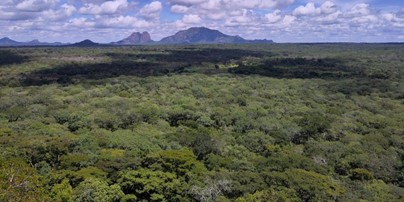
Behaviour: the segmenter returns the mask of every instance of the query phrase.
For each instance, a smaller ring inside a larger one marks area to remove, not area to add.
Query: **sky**
[[[158,0],[154,1],[140,0],[0,0],[0,38],[7,37],[19,41],[28,41],[36,39],[46,42],[75,42],[87,39],[102,43],[121,40],[134,32],[149,31],[153,40],[159,40],[164,37],[191,27],[206,27],[219,30],[225,34],[238,35],[247,39],[271,39],[277,42],[404,42],[404,0]]]

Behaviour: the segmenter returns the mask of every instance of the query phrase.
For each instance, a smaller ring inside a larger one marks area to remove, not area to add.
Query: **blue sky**
[[[0,37],[8,37],[20,41],[27,41],[35,39],[50,42],[56,41],[65,42],[74,42],[86,39],[90,39],[97,42],[106,42],[117,41],[134,32],[149,31],[153,40],[158,40],[165,36],[171,35],[178,31],[197,26],[203,26],[219,30],[230,35],[239,35],[248,39],[271,39],[277,42],[404,42],[404,0],[398,0],[235,0],[161,0],[157,1],[137,0],[0,0]]]

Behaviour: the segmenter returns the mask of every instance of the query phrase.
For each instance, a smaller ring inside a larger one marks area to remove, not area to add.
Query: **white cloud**
[[[234,11],[233,16],[229,17],[226,18],[225,25],[228,26],[247,26],[251,27],[254,26],[261,21],[260,16],[252,10],[243,9],[239,12],[235,12]]]
[[[323,16],[317,19],[317,21],[328,23],[336,23],[340,17],[342,13],[341,11],[336,11],[336,12],[329,14],[325,16]]]
[[[382,16],[385,20],[390,21],[392,21],[396,19],[396,16],[392,13],[384,13],[386,14],[382,14]]]
[[[296,17],[291,15],[285,15],[282,21],[282,23],[284,26],[288,26],[292,24],[296,19]]]
[[[202,3],[206,1],[207,0],[168,0],[168,2],[172,3],[170,4],[174,4],[181,5],[190,6]]]
[[[182,17],[182,22],[186,24],[196,24],[201,22],[202,20],[200,16],[191,14],[192,15],[184,15],[183,19]]]
[[[162,10],[162,5],[160,1],[154,1],[149,4],[145,5],[139,12],[139,14],[147,19],[152,20],[154,20],[159,19],[160,15],[160,13]]]
[[[357,25],[358,26],[371,23],[375,23],[379,22],[379,18],[377,16],[373,15],[364,15],[366,16],[361,16],[352,18],[351,22]]]
[[[195,7],[196,9],[215,10],[226,10],[228,11],[238,9],[248,9],[261,8],[265,9],[272,8],[281,8],[292,4],[295,0],[247,0],[249,1],[243,0],[167,0],[173,5],[180,5],[188,7]]]
[[[244,9],[263,8],[279,8],[287,6],[293,3],[295,1],[293,0],[247,0],[249,1],[241,0],[222,0],[222,6],[224,6],[231,9]]]
[[[98,27],[111,28],[142,28],[149,27],[153,25],[154,24],[145,20],[139,19],[135,17],[131,16],[119,16],[117,17],[109,18],[105,18],[99,21],[96,26]]]
[[[280,10],[276,10],[272,13],[269,13],[265,15],[265,17],[268,23],[272,24],[278,22],[282,19],[282,16],[280,15],[281,11]]]
[[[222,0],[209,0],[201,4],[200,3],[200,7],[203,9],[210,10],[220,10],[222,7]]]
[[[172,11],[170,12],[177,13],[186,13],[189,9],[188,7],[181,5],[173,5],[170,10]]]
[[[87,28],[89,28],[95,26],[95,23],[91,21],[86,18],[82,17],[83,18],[74,18],[70,20],[69,20],[68,24],[76,27]]]
[[[314,4],[314,3],[309,2],[311,3],[308,3],[304,6],[300,6],[293,11],[293,15],[299,16],[308,15],[317,15],[321,13],[321,9],[320,8],[316,8]]]
[[[19,3],[15,6],[18,10],[23,11],[33,12],[37,12],[41,11],[46,10],[56,5],[59,1],[60,0],[25,0]]]
[[[259,7],[260,3],[261,5],[261,0],[247,0],[249,1],[241,0],[222,0],[223,5],[224,5],[230,8],[235,9],[240,9],[244,8],[245,9],[249,9]]]
[[[296,0],[262,0],[259,6],[259,7],[264,8],[281,8],[291,5]]]
[[[20,20],[26,20],[35,18],[37,15],[36,13],[28,12],[9,12],[4,10],[0,10],[0,20],[13,20],[11,21]]]
[[[212,20],[220,20],[225,18],[226,17],[226,13],[221,11],[217,11],[219,12],[209,13],[207,14],[206,17]]]
[[[396,14],[394,13],[387,13],[381,14],[381,17],[389,23],[391,23],[391,25],[395,27],[402,28],[404,27],[404,16],[402,16],[401,17],[400,12]]]
[[[190,15],[184,15],[182,19],[181,20],[177,20],[174,24],[176,28],[181,29],[192,26],[193,25],[200,24],[202,22],[202,18],[198,15],[192,14],[188,14]]]
[[[45,18],[55,21],[59,20],[63,20],[70,16],[72,16],[77,10],[73,5],[65,4],[63,4],[60,9],[56,10],[48,10],[43,12],[43,14],[44,18]]]
[[[85,6],[79,9],[80,13],[85,14],[101,15],[110,14],[114,14],[118,13],[121,9],[124,9],[128,7],[128,3],[127,0],[115,0],[111,1],[107,1],[103,3],[100,5],[98,5],[90,3],[83,5]]]
[[[330,1],[327,1],[323,3],[320,7],[321,13],[326,14],[331,14],[336,12],[337,11],[337,7],[334,3]]]
[[[352,6],[351,10],[347,13],[353,16],[360,16],[369,15],[371,11],[370,12],[369,5],[370,4],[366,4],[362,3],[363,4],[356,4],[353,8]]]

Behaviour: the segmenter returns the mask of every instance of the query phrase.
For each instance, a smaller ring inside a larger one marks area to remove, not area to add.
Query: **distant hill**
[[[57,42],[53,43],[41,42],[40,41],[36,39],[28,42],[19,42],[11,39],[7,37],[3,37],[5,38],[0,39],[0,46],[55,46],[64,45],[64,44]]]
[[[232,36],[224,34],[218,30],[214,30],[204,27],[193,27],[186,30],[180,31],[175,34],[176,35],[166,37],[159,41],[160,44],[210,44],[231,43],[273,43],[273,40],[247,40],[239,36]]]
[[[111,44],[118,45],[129,45],[146,44],[155,42],[151,39],[151,38],[149,33],[147,32],[139,33],[141,32],[134,32],[128,37],[124,39],[117,42]]]
[[[90,47],[97,46],[101,46],[101,44],[97,43],[94,42],[88,39],[84,40],[83,41],[72,44],[68,45],[70,46],[81,47]]]
[[[0,46],[16,46],[21,44],[22,43],[13,40],[7,37],[3,37],[5,38],[1,38],[0,41]]]
[[[188,43],[192,44],[205,43],[238,43],[246,41],[242,38],[238,36],[232,36],[226,35],[217,30],[214,30],[203,27],[194,27],[189,29],[177,32],[177,33],[172,36],[169,36],[162,39],[159,43],[168,44],[184,44]]]

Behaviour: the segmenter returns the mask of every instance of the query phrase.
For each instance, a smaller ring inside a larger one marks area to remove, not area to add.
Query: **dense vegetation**
[[[404,46],[395,44],[272,44],[258,45],[141,46],[127,47],[75,48],[1,48],[0,56],[0,201],[235,201],[239,202],[268,201],[402,201],[404,197]]]

